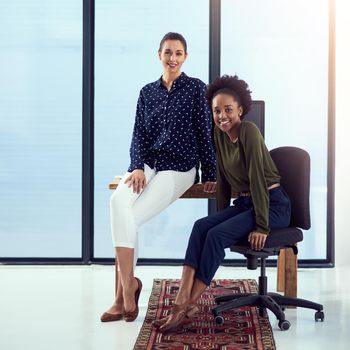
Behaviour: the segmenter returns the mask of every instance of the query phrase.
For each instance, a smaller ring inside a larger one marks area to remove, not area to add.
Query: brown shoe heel
[[[124,319],[126,322],[130,322],[134,321],[137,317],[139,312],[138,304],[139,298],[142,288],[142,283],[136,276],[135,278],[138,284],[138,287],[136,291],[135,292],[135,302],[136,306],[134,311],[126,312],[124,312]]]

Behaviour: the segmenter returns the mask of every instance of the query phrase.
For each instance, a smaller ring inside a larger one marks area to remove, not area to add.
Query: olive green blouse
[[[256,231],[267,234],[269,233],[269,200],[268,187],[280,181],[280,177],[276,167],[264,142],[264,140],[258,128],[254,123],[242,120],[240,128],[237,142],[232,142],[226,133],[222,132],[216,125],[214,131],[214,137],[217,155],[217,209],[222,210],[230,205],[231,195],[231,191],[236,192],[250,192],[251,194],[256,220]]]

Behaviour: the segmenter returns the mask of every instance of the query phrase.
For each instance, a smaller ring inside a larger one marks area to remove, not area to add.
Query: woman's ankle
[[[130,277],[124,281],[123,290],[123,294],[126,290],[128,292],[133,291],[136,287],[136,290],[138,286],[137,279],[136,281],[135,277]]]
[[[119,297],[116,297],[114,303],[114,305],[123,305],[124,301],[123,296]]]
[[[190,300],[190,296],[183,295],[181,296],[177,296],[177,298],[175,300],[174,304],[179,305],[183,305],[189,302]]]

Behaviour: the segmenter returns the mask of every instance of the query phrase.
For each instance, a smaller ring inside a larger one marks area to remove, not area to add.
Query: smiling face
[[[241,116],[243,112],[243,109],[233,96],[225,93],[220,93],[214,97],[212,101],[212,107],[214,122],[223,132],[227,133],[234,138],[238,136],[238,128],[241,122]]]
[[[171,75],[177,75],[181,73],[181,66],[185,61],[187,57],[187,53],[185,53],[185,49],[181,41],[177,40],[166,40],[163,44],[161,50],[157,52],[161,61],[165,72]]]

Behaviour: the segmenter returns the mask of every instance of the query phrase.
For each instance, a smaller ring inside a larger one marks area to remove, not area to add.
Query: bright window
[[[328,109],[328,0],[293,1],[285,0],[251,0],[247,1],[229,0],[222,0],[221,33],[222,37],[221,56],[221,73],[236,74],[247,81],[253,93],[253,98],[265,100],[265,139],[269,149],[281,146],[294,146],[306,149],[311,156],[311,229],[304,234],[304,241],[300,248],[299,258],[314,259],[326,259],[327,211],[327,151]]]
[[[81,158],[82,42],[82,2],[77,0],[38,0],[34,1],[9,0],[0,2],[0,109],[1,113],[0,138],[0,257],[81,257]]]

